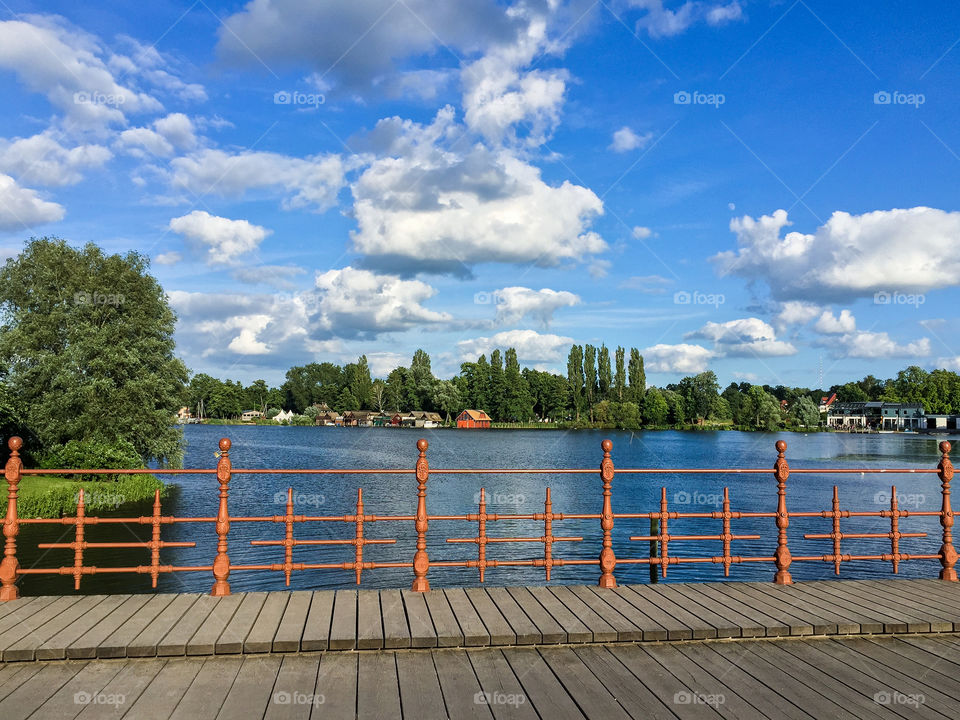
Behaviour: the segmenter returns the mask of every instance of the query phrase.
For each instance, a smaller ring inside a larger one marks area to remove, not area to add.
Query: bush
[[[142,459],[132,444],[127,441],[120,439],[110,442],[99,439],[88,438],[83,440],[72,440],[63,445],[54,446],[40,461],[40,468],[47,469],[59,468],[68,469],[124,469],[144,467]],[[95,480],[116,479],[116,476],[88,473],[76,473],[80,480]]]

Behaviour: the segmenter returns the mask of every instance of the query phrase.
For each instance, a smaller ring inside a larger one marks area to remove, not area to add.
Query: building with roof
[[[927,423],[923,406],[915,403],[893,403],[877,401],[867,402],[842,402],[832,403],[827,411],[827,427],[837,430],[915,431],[927,428]]]
[[[479,428],[488,429],[491,425],[491,418],[482,410],[467,409],[461,412],[457,418],[457,428]]]

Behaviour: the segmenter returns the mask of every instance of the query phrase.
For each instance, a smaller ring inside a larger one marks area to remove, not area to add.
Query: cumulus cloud
[[[161,253],[155,256],[153,260],[156,264],[163,265],[174,265],[182,260],[182,255],[178,252],[173,251],[165,253]]]
[[[653,137],[652,133],[637,134],[630,128],[625,126],[613,133],[612,144],[608,147],[615,152],[622,153],[628,152],[646,146]]]
[[[573,307],[581,302],[579,295],[566,291],[557,291],[547,288],[538,290],[517,286],[495,290],[494,297],[496,304],[496,324],[513,324],[526,317],[536,320],[543,328],[548,327],[556,310],[565,307]]]
[[[115,144],[117,148],[139,156],[145,156],[144,152],[163,157],[172,156],[177,150],[183,151],[194,147],[197,143],[194,126],[189,117],[181,113],[174,113],[158,119],[149,127],[140,127],[128,129],[121,132]]]
[[[100,167],[113,157],[109,149],[97,144],[84,144],[66,148],[57,139],[51,129],[27,138],[18,138],[11,140],[0,140],[0,171],[15,177],[19,182],[45,186],[63,186],[76,184],[83,179],[83,171]]]
[[[257,249],[261,243],[272,231],[244,220],[236,220],[212,215],[205,211],[194,211],[181,217],[170,219],[169,229],[208,248],[207,262],[211,264],[231,264],[241,255]]]
[[[783,356],[796,354],[797,350],[791,343],[778,340],[773,327],[759,318],[749,317],[720,323],[708,322],[698,330],[687,334],[685,338],[703,338],[713,341],[715,354],[723,356]]]
[[[630,0],[630,5],[646,11],[637,23],[638,30],[646,30],[651,37],[668,37],[681,34],[696,22],[704,21],[711,26],[717,26],[742,18],[742,8],[737,0],[733,0],[727,4],[702,2],[698,0],[688,0],[675,9],[665,8],[663,0]]]
[[[960,272],[960,258],[955,251],[960,238],[960,212],[950,212],[924,207],[870,212],[860,215],[837,212],[812,235],[789,231],[781,237],[781,231],[791,224],[784,209],[756,219],[749,216],[732,220],[730,226],[737,236],[739,250],[722,252],[711,258],[720,274],[766,281],[776,300],[831,299],[841,301],[885,291],[920,292],[955,285]]]
[[[831,310],[824,310],[814,326],[814,329],[821,334],[846,334],[853,333],[856,329],[856,322],[854,317],[848,309],[843,309],[838,317]]]
[[[507,151],[494,151],[478,145],[461,152],[452,147],[459,133],[450,107],[442,109],[430,125],[424,126],[395,118],[381,121],[373,135],[389,154],[374,161],[352,185],[357,230],[352,233],[354,249],[365,256],[367,266],[406,272],[451,272],[468,275],[470,266],[481,262],[530,263],[552,267],[563,261],[581,261],[608,248],[606,242],[589,228],[594,218],[603,213],[603,202],[589,189],[566,182],[554,187],[542,181],[540,170]]]
[[[929,355],[931,351],[931,344],[929,338],[924,338],[905,344],[901,344],[892,339],[887,332],[879,332],[859,331],[843,335],[830,342],[836,353],[840,357],[873,359],[878,358],[911,357],[924,357]]]
[[[651,237],[653,233],[651,229],[647,227],[641,226],[635,226],[632,230],[632,236],[636,239],[645,239]]]
[[[127,114],[162,110],[162,105],[154,97],[119,83],[107,61],[113,60],[95,37],[82,31],[56,16],[27,15],[15,20],[0,22],[0,68],[12,71],[30,91],[45,95],[51,104],[69,118],[71,125],[96,130],[125,123]]]
[[[435,295],[437,290],[420,280],[406,280],[393,275],[382,275],[348,266],[342,269],[334,269],[317,275],[315,292],[316,316],[311,324],[325,335],[347,338],[353,337],[372,338],[383,332],[400,331],[426,325],[449,322],[453,317],[447,313],[432,311],[421,304]]]
[[[65,214],[64,208],[59,204],[42,199],[35,190],[21,187],[10,175],[0,174],[0,231],[27,229],[34,226],[61,220]]]
[[[337,194],[343,185],[346,166],[342,158],[335,155],[319,155],[297,158],[270,152],[243,151],[233,154],[220,150],[205,149],[187,156],[174,158],[171,163],[173,173],[170,182],[173,187],[185,189],[197,195],[212,193],[224,196],[240,197],[250,190],[281,190],[285,195],[282,205],[285,209],[308,209],[316,211],[326,210],[335,204]]]
[[[781,331],[791,325],[805,325],[822,313],[822,309],[819,305],[802,301],[787,301],[782,304],[776,318],[776,322]]]
[[[707,369],[709,360],[713,357],[714,353],[710,350],[699,345],[689,344],[659,344],[642,349],[641,353],[644,358],[645,369],[649,372],[691,374],[700,373]]]
[[[490,337],[481,337],[457,342],[457,348],[462,360],[474,360],[482,354],[488,355],[496,348],[504,349],[515,348],[520,362],[537,363],[556,363],[563,359],[573,342],[573,338],[550,334],[542,334],[532,330],[510,330],[494,334]]]

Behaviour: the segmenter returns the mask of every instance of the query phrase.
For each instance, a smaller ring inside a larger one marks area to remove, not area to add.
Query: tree
[[[506,388],[504,375],[502,355],[499,349],[494,349],[491,353],[490,359],[488,389],[488,400],[490,407],[488,412],[495,421],[504,421],[506,412],[505,403],[505,392]]]
[[[666,400],[661,392],[656,387],[651,387],[646,393],[644,399],[642,417],[645,425],[654,426],[661,426],[666,424],[669,412],[669,407]]]
[[[613,386],[614,395],[619,402],[624,402],[626,390],[625,350],[622,346],[617,346],[615,353],[615,370]]]
[[[679,392],[683,396],[685,409],[689,420],[702,424],[703,420],[707,418],[717,401],[719,387],[715,373],[711,371],[706,371],[695,376],[683,378],[679,385]]]
[[[583,364],[584,386],[585,403],[590,412],[591,418],[593,422],[593,406],[597,399],[597,365],[596,363],[597,351],[596,347],[589,345],[584,346]]]
[[[372,392],[373,382],[371,378],[369,366],[365,355],[361,355],[358,359],[357,363],[347,365],[344,369],[344,374],[347,386],[359,404],[361,409],[370,407],[372,402]]]
[[[531,419],[533,402],[528,384],[521,372],[516,350],[510,347],[506,352],[506,364],[504,376],[505,391],[504,414],[504,420],[525,422]]]
[[[107,443],[128,441],[145,461],[174,462],[181,460],[181,432],[172,425],[173,415],[186,398],[187,369],[174,354],[175,317],[161,286],[149,273],[149,259],[135,252],[109,256],[92,243],[77,250],[58,238],[31,239],[21,254],[8,260],[0,272],[0,362],[13,401],[45,450],[75,440],[96,439]]]
[[[580,414],[583,408],[584,396],[583,348],[577,345],[573,345],[568,355],[567,372],[571,402],[576,420],[580,420]]]
[[[797,424],[809,427],[814,427],[820,424],[820,415],[818,406],[807,396],[803,396],[796,399],[790,407],[790,413]]]
[[[371,397],[372,405],[378,412],[383,413],[386,406],[386,384],[382,379],[378,378],[372,381],[371,390]]]
[[[411,362],[409,377],[413,390],[413,409],[424,410],[431,410],[434,391],[434,384],[436,380],[432,374],[430,357],[423,349],[416,349]]]
[[[645,396],[645,375],[643,358],[636,348],[631,348],[629,358],[628,367],[629,389],[628,397],[632,402],[642,403]]]
[[[608,347],[602,344],[599,351],[598,362],[598,379],[599,397],[602,399],[610,399],[612,383],[611,361]]]
[[[747,393],[754,421],[754,427],[770,431],[775,430],[780,426],[781,418],[780,405],[776,398],[765,391],[762,387],[753,385]]]

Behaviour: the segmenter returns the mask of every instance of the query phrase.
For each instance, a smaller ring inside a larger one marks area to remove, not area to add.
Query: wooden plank
[[[200,597],[191,605],[189,609],[157,644],[157,656],[166,656],[185,655],[188,642],[218,605],[220,598],[207,595]]]
[[[287,655],[283,659],[264,718],[268,720],[308,720],[312,713],[319,713],[320,718],[325,715],[322,708],[324,697],[316,692],[318,674],[321,656],[314,655]]]
[[[542,635],[535,624],[526,614],[513,597],[502,587],[485,588],[486,593],[509,624],[515,636],[515,642],[520,645],[531,644],[540,644],[543,640]]]
[[[38,672],[26,680],[0,702],[0,716],[7,720],[23,720],[37,708],[42,705],[85,667],[86,662],[76,663],[44,663]]]
[[[486,717],[479,708],[486,708],[497,720],[519,718],[535,720],[538,716],[523,687],[501,650],[497,649],[466,650],[465,654],[473,669],[480,687],[479,695],[475,694],[471,697],[477,713],[482,717]],[[459,706],[448,701],[448,708],[455,708]],[[469,716],[469,708],[464,711]]]
[[[396,660],[397,653],[362,653],[358,653],[357,718],[401,718],[401,709],[400,694],[397,677]]]
[[[930,632],[930,623],[917,615],[898,605],[890,593],[884,596],[878,596],[874,592],[855,582],[846,583],[838,588],[835,583],[828,581],[820,581],[809,584],[816,591],[825,593],[825,597],[840,597],[849,602],[853,602],[867,610],[884,618],[885,631],[889,633],[906,632]]]
[[[908,623],[866,600],[849,586],[833,587],[834,583],[826,581],[804,583],[804,590],[828,602],[833,603],[860,613],[865,617],[880,624],[882,628],[876,632],[897,633],[903,633],[908,631]],[[861,621],[861,631],[864,632],[864,623]]]
[[[758,603],[754,599],[752,604],[748,604],[743,593],[736,587],[737,583],[717,583],[709,585],[686,586],[682,592],[690,590],[702,593],[704,597],[708,597],[716,604],[714,608],[716,612],[739,626],[743,637],[777,637],[793,635],[811,635],[814,628],[808,623],[798,624],[795,634],[783,618],[765,613],[756,607]],[[748,633],[759,633],[753,636]]]
[[[152,596],[146,603],[99,645],[96,655],[101,658],[118,658],[127,656],[127,648],[176,598],[176,594],[162,594]],[[109,605],[109,601],[117,596],[108,596],[108,600],[94,608],[99,612],[102,605]],[[83,620],[90,617],[92,613],[88,613]],[[38,659],[42,651],[42,647],[38,652]]]
[[[489,644],[494,645],[517,645],[517,637],[510,624],[484,589],[475,587],[465,589],[465,594],[480,618],[490,637]]]
[[[960,615],[941,608],[934,603],[930,602],[929,596],[909,594],[905,593],[895,595],[897,605],[908,609],[911,613],[929,621],[931,632],[952,632],[960,627]],[[859,581],[859,585],[868,589],[874,595],[882,595],[894,592],[901,593],[901,588],[892,588],[887,584],[881,582],[867,581]]]
[[[784,586],[779,586],[772,583],[743,583],[754,591],[770,599],[777,604],[783,604],[797,613],[801,617],[809,617],[814,625],[815,634],[852,634],[861,632],[859,623],[837,615],[833,610],[826,609],[812,602],[807,601],[799,594],[783,590]]]
[[[666,603],[671,612],[686,614],[685,623],[694,625],[694,638],[698,638],[698,630],[707,638],[722,637],[737,637],[740,633],[739,628],[704,605],[692,601],[679,592],[676,587],[664,584],[648,587],[656,596],[655,602],[659,604]]]
[[[780,636],[789,634],[789,627],[767,616],[757,617],[761,615],[754,610],[751,617],[731,608],[736,603],[729,596],[711,589],[684,585],[677,585],[672,588],[679,596],[688,598],[690,602],[698,604],[730,624],[735,630],[730,634],[718,627],[718,637],[751,637]]]
[[[431,593],[414,592],[409,590],[401,590],[400,593],[409,627],[410,637],[410,647],[436,647],[438,643],[438,637],[426,601],[426,596]]]
[[[612,627],[565,586],[554,586],[548,588],[549,592],[555,596],[576,618],[590,630],[593,642],[608,642],[617,640],[617,631]]]
[[[300,647],[305,651],[328,649],[329,638],[335,595],[335,591],[315,591],[312,596],[310,608],[305,624]]]
[[[3,662],[33,660],[39,647],[46,641],[74,623],[82,624],[82,616],[106,598],[102,595],[91,595],[82,597],[76,602],[19,640],[9,645],[1,652]]]
[[[19,617],[20,613],[15,613],[11,617],[16,619],[15,623],[5,632],[0,640],[0,650],[11,646],[23,638],[28,637],[44,624],[58,616],[80,601],[82,596],[66,596],[57,598],[53,602],[41,606],[34,612],[27,612],[23,617]]]
[[[17,610],[27,603],[37,598],[37,595],[32,597],[22,597],[12,600],[4,602],[0,602],[0,621],[7,615]]]
[[[220,636],[240,606],[243,599],[243,594],[232,594],[232,595],[215,598],[213,608],[194,633],[186,642],[186,655],[213,655],[217,640]]]
[[[468,646],[485,646],[490,644],[490,636],[481,619],[462,588],[448,588],[441,591],[445,596],[463,634],[463,645]]]
[[[619,703],[634,719],[675,720],[676,716],[659,697],[648,688],[604,647],[592,645],[574,647],[574,651],[583,664],[598,678]]]
[[[801,708],[788,701],[776,692],[776,688],[769,687],[721,655],[715,653],[700,643],[684,643],[676,645],[677,650],[708,672],[719,681],[735,687],[740,695],[748,698],[753,705],[764,710],[764,714],[772,720],[786,719],[791,720],[802,720],[813,717]]]
[[[150,657],[156,655],[158,646],[163,638],[180,620],[192,607],[201,596],[192,594],[180,594],[137,636],[131,641],[126,649],[127,657]]]
[[[234,683],[243,661],[240,657],[211,658],[205,661],[199,672],[170,717],[170,720],[213,720],[219,712]]]
[[[282,659],[280,656],[244,656],[238,672],[220,709],[217,718],[224,720],[235,720],[239,718],[263,718],[268,706],[272,699],[272,693],[279,671]]]
[[[952,680],[960,675],[960,654],[953,650],[943,650],[941,655],[931,649],[932,644],[928,638],[912,638],[914,643],[906,642],[904,637],[893,637],[882,640],[875,638],[865,638],[868,643],[878,643],[882,642],[885,647],[901,656],[907,661],[925,668],[931,673],[944,676]]]
[[[411,648],[411,636],[404,610],[403,599],[399,590],[395,589],[386,589],[379,591],[380,605],[383,625],[384,647],[388,649],[395,648]]]
[[[267,598],[267,592],[244,593],[239,607],[214,643],[214,654],[236,654],[243,652],[243,643],[253,626]]]
[[[41,596],[30,598],[24,598],[6,603],[14,607],[0,619],[0,643],[6,643],[6,637],[8,632],[20,624],[27,618],[39,613],[43,608],[57,600],[58,596]],[[23,636],[19,634],[13,641]]]
[[[526,700],[516,706],[520,707],[528,703],[534,708],[539,717],[551,720],[569,720],[585,717],[553,672],[535,648],[505,648],[501,651],[522,688],[522,697]],[[485,692],[492,692],[481,673],[478,668],[478,677]],[[471,655],[471,661],[476,669],[479,656]],[[491,706],[495,713],[497,707],[510,707],[499,703]]]
[[[353,590],[337,590],[335,598],[329,640],[329,646],[330,650],[339,649],[352,649],[356,647],[357,635],[357,592]]]
[[[490,720],[492,714],[466,651],[454,650],[437,650],[432,653],[447,717],[459,720],[463,718]]]
[[[953,632],[953,620],[930,604],[891,592],[890,587],[875,586],[863,581],[859,581],[848,585],[866,600],[872,600],[880,604],[888,611],[892,612],[908,622],[908,632],[914,633],[933,632]]]
[[[956,663],[958,658],[958,652],[957,648],[940,642],[940,638],[928,638],[910,637],[896,637],[897,642],[902,642],[923,650],[925,652],[936,655],[940,658],[952,663]]]
[[[615,588],[604,588],[592,586],[587,588],[602,601],[614,609],[641,631],[641,639],[647,641],[661,641],[667,639],[667,630],[624,599],[621,595],[617,593]]]
[[[578,657],[572,648],[567,647],[541,648],[540,655],[558,678],[567,692],[588,717],[595,718],[628,720],[631,718],[605,686]]]
[[[604,601],[587,586],[570,586],[569,591],[580,600],[594,613],[613,629],[616,634],[616,640],[630,642],[643,640],[643,630],[613,607]]]
[[[821,635],[829,632],[836,633],[836,625],[825,621],[807,610],[800,614],[796,608],[780,600],[764,594],[752,587],[748,587],[743,583],[716,583],[709,585],[718,592],[725,593],[737,602],[736,608],[748,608],[749,612],[745,609],[741,612],[750,616],[759,611],[761,617],[769,617],[784,623],[788,626],[790,636],[802,636],[816,634]]]
[[[115,717],[127,713],[166,664],[168,660],[151,658],[138,660],[134,662],[116,662],[122,669],[99,693],[106,699],[123,700],[118,706],[110,707]],[[111,712],[104,713],[104,705],[91,703],[82,709],[76,720],[101,720]],[[134,714],[127,717],[134,718]]]
[[[99,646],[130,618],[137,611],[151,598],[147,595],[133,595],[128,597],[115,609],[68,646],[65,650],[67,659],[82,658],[95,658]]]
[[[281,620],[289,598],[289,593],[283,592],[270,592],[267,597],[253,625],[243,643],[243,653],[252,653],[270,652],[275,634]]]
[[[613,656],[637,678],[678,717],[684,719],[698,719],[706,717],[718,717],[715,704],[704,702],[693,703],[693,689],[689,688],[660,663],[644,650],[645,646],[633,645],[608,646],[607,651]]]
[[[92,699],[96,696],[97,702],[109,700],[108,696],[101,694],[102,689],[121,671],[124,665],[120,663],[86,662],[84,667],[32,713],[31,718],[46,720],[72,720],[84,708],[82,701],[88,696]]]
[[[452,653],[457,651],[410,650],[402,653],[396,653],[396,666],[403,717],[412,718],[429,718],[443,714],[444,700],[433,659],[432,652]]]
[[[437,646],[442,647],[454,647],[464,645],[464,635],[451,608],[447,597],[441,589],[422,593],[437,637]]]
[[[311,605],[312,595],[311,591],[295,591],[291,593],[273,641],[272,652],[295,652],[301,650],[301,638],[303,634],[307,617]]]
[[[594,636],[592,630],[585,624],[572,612],[545,586],[533,586],[526,589],[530,596],[543,607],[546,612],[566,635],[566,639],[561,641],[573,643],[592,642]],[[542,632],[544,632],[543,628],[537,620]],[[526,609],[528,616],[532,616]]]
[[[548,611],[530,592],[527,587],[506,587],[506,592],[535,626],[544,644],[562,643],[568,641],[567,631],[558,623]],[[583,633],[588,634],[588,630],[583,625]],[[556,602],[551,594],[551,601]]]
[[[840,634],[874,633],[883,632],[883,623],[864,615],[862,609],[853,609],[845,604],[841,604],[825,598],[820,594],[811,592],[802,584],[795,584],[788,586],[777,586],[772,583],[765,591],[780,593],[793,599],[796,603],[809,605],[824,612],[828,618],[837,617],[838,630]]]
[[[687,613],[683,613],[682,617],[675,613],[676,608],[672,603],[662,602],[658,594],[644,590],[643,586],[630,585],[618,587],[614,591],[645,614],[650,617],[665,629],[670,640],[689,639],[702,639],[710,633],[705,633],[698,620]]]
[[[324,702],[319,712],[314,712],[314,717],[325,718],[351,718],[356,716],[358,672],[358,657],[356,653],[333,652],[325,652],[321,659],[317,683],[317,694],[323,696]]]
[[[31,677],[44,666],[38,663],[24,664],[19,663],[15,664],[9,664],[0,666],[0,701],[12,692],[30,677]]]
[[[127,716],[139,720],[167,720],[170,716],[198,674],[204,663],[202,658],[177,657],[169,659],[143,691],[137,699],[129,708]],[[137,661],[129,664],[136,665]]]
[[[380,593],[375,590],[358,590],[357,595],[357,649],[380,649],[384,647],[384,640],[383,619],[380,606]]]

